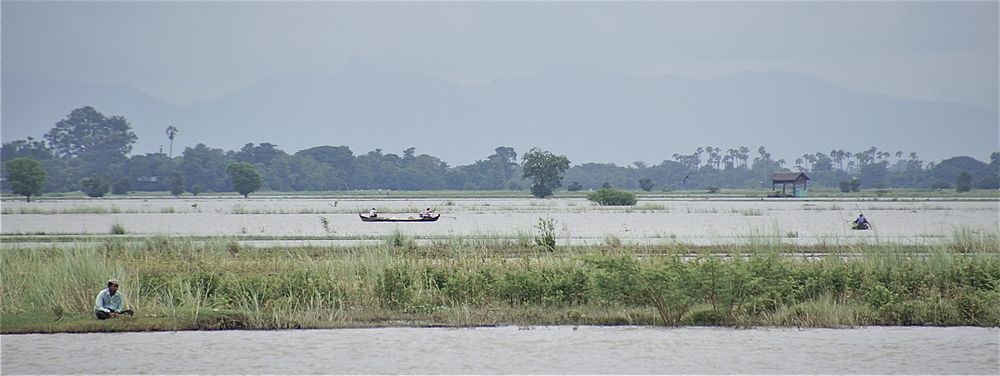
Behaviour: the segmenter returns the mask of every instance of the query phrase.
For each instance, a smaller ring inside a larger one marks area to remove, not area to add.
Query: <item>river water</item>
[[[315,330],[56,334],[2,335],[2,374],[454,374],[985,374],[1000,375],[1000,329],[965,327],[879,327],[848,329],[763,328],[744,330],[726,328],[588,327],[544,327],[448,328],[394,328]]]
[[[103,199],[95,200],[56,200],[27,203],[4,200],[1,233],[5,235],[28,234],[109,234],[113,224],[120,224],[131,235],[259,236],[281,238],[299,237],[353,239],[389,236],[396,231],[424,239],[486,236],[514,238],[535,232],[540,219],[554,219],[556,240],[560,245],[602,243],[608,236],[636,244],[681,242],[694,244],[742,242],[755,237],[772,238],[799,244],[887,241],[902,243],[933,242],[951,238],[956,230],[995,233],[1000,226],[1000,201],[915,200],[881,201],[705,199],[646,199],[631,207],[601,207],[581,198],[549,199],[406,199],[220,198],[198,198]],[[391,216],[410,216],[427,207],[434,207],[443,217],[434,223],[363,223],[356,215],[377,206],[383,214]],[[850,231],[845,222],[856,217],[860,210],[874,223],[873,231]]]

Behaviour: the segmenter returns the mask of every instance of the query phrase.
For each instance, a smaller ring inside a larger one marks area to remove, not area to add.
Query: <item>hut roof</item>
[[[773,173],[771,180],[774,182],[792,182],[800,180],[800,176],[804,180],[809,180],[808,176],[801,172],[779,172],[774,174]]]

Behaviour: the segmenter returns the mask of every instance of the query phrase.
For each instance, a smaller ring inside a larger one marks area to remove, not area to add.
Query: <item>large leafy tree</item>
[[[149,153],[144,155],[133,155],[124,165],[124,172],[134,183],[133,188],[142,191],[153,191],[158,190],[163,191],[172,188],[167,184],[172,172],[179,170],[182,161],[172,159],[161,153]]]
[[[170,190],[172,195],[176,196],[180,196],[185,190],[185,180],[183,174],[176,171],[171,173],[169,180]]]
[[[500,146],[495,149],[495,154],[491,155],[487,158],[489,169],[485,177],[490,183],[488,188],[497,189],[504,189],[512,183],[511,180],[515,175],[517,166],[517,154],[513,148],[504,146]]]
[[[25,157],[20,157],[12,160],[4,165],[4,174],[11,186],[13,193],[26,196],[27,201],[30,202],[30,197],[34,195],[40,195],[43,187],[46,174],[39,163],[33,159]]]
[[[223,174],[229,161],[223,150],[210,148],[203,144],[199,143],[193,148],[187,148],[184,150],[181,164],[181,171],[186,181],[186,185],[192,187],[197,184],[208,190],[219,192],[229,191],[229,187],[227,186],[225,177]]]
[[[243,148],[235,154],[235,159],[238,161],[247,162],[259,165],[268,165],[276,158],[287,155],[285,152],[277,148],[277,145],[266,142],[256,146],[252,143],[245,144]]]
[[[343,189],[349,189],[348,181],[357,180],[353,178],[355,169],[355,157],[349,147],[341,145],[342,146],[319,146],[297,152],[295,155],[306,157],[327,165],[333,169],[330,173],[331,185],[328,189],[336,190]]]
[[[119,116],[107,117],[90,106],[74,109],[65,119],[58,122],[44,137],[56,156],[69,159],[80,158],[90,161],[105,164],[123,160],[130,151],[137,138],[126,118]]]
[[[542,198],[547,197],[552,195],[554,190],[561,186],[562,175],[569,167],[570,162],[566,156],[560,155],[556,155],[538,148],[533,148],[522,156],[522,172],[523,178],[533,180],[530,189],[532,194],[537,197]]]
[[[263,187],[270,190],[285,191],[319,191],[336,189],[333,180],[332,167],[310,158],[297,155],[291,156],[286,154],[282,154],[272,160],[270,164],[262,168],[260,172],[263,180]]]
[[[249,194],[256,191],[260,188],[262,181],[261,175],[257,172],[255,166],[246,162],[232,162],[226,167],[227,174],[234,188],[242,195],[247,198]]]
[[[37,160],[46,160],[52,158],[52,154],[45,142],[41,141],[37,141],[28,136],[27,140],[17,140],[3,144],[0,148],[0,160],[7,161],[11,161],[16,158],[23,157],[28,157]]]

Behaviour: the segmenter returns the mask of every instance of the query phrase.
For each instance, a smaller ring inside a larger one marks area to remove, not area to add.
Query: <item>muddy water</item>
[[[851,241],[870,239],[919,242],[950,237],[956,229],[995,232],[1000,226],[1000,201],[867,201],[787,200],[646,200],[633,207],[600,207],[584,199],[414,199],[350,200],[283,198],[201,198],[197,199],[146,199],[66,200],[27,203],[6,201],[0,227],[1,234],[108,234],[114,222],[123,225],[129,234],[304,236],[331,236],[341,238],[388,235],[398,230],[408,235],[427,237],[494,235],[513,237],[534,232],[540,218],[555,219],[557,241],[563,244],[599,242],[610,236],[636,243],[680,241],[698,243],[740,241],[749,237],[777,237],[789,241],[803,243]],[[362,223],[356,215],[376,206],[386,216],[412,216],[425,207],[435,207],[443,217],[434,223]],[[861,209],[874,224],[874,231],[850,231],[844,223],[857,215]],[[87,211],[99,214],[73,214]]]
[[[999,374],[1000,366],[1000,328],[964,328],[884,327],[853,329],[763,329],[612,327],[502,327],[465,329],[427,328],[394,328],[285,331],[162,332],[154,333],[11,335],[2,336],[2,372],[9,374],[400,374],[818,374]]]

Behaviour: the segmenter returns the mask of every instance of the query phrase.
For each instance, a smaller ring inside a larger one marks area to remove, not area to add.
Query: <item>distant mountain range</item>
[[[347,145],[358,155],[377,148],[396,154],[409,147],[441,158],[452,165],[468,164],[492,154],[497,146],[512,146],[521,154],[534,146],[568,156],[573,163],[607,162],[625,165],[637,160],[655,164],[676,154],[690,154],[699,146],[727,148],[766,146],[775,159],[784,158],[790,163],[802,154],[842,149],[855,152],[875,146],[884,151],[917,152],[923,160],[934,161],[963,154],[987,161],[989,153],[1000,150],[1000,122],[997,111],[958,103],[905,100],[856,92],[810,76],[787,72],[742,72],[705,80],[670,77],[649,79],[560,65],[522,78],[495,81],[483,87],[463,86],[444,79],[362,63],[352,63],[330,73],[309,73],[268,78],[216,100],[180,107],[158,100],[134,88],[3,77],[2,107],[3,143],[31,136],[39,138],[75,108],[90,105],[106,115],[122,115],[129,119],[139,139],[132,153],[143,154],[169,148],[164,129],[171,124],[180,130],[174,145],[174,155],[198,143],[227,150],[238,150],[243,144],[269,142],[290,153],[318,145]]]

